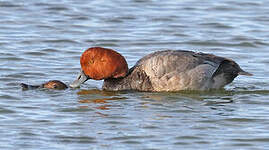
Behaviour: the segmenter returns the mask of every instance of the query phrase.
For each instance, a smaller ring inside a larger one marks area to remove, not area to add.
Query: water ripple
[[[96,138],[92,137],[84,136],[74,137],[76,136],[55,136],[55,137],[58,142],[67,143],[83,143],[87,144],[92,143],[96,143]]]
[[[251,0],[237,1],[226,0],[220,1],[203,1],[191,0],[175,1],[171,0],[161,1],[135,0],[97,1],[18,1],[6,0],[0,2],[0,111],[0,136],[5,137],[0,143],[0,149],[105,149],[206,149],[216,147],[216,149],[268,149],[268,123],[269,101],[268,56],[268,8],[269,4],[266,0],[255,1]],[[175,49],[184,49],[205,52],[219,55],[233,59],[245,70],[254,73],[253,77],[240,76],[222,90],[201,92],[195,91],[184,91],[171,93],[165,92],[161,93],[128,91],[120,92],[101,91],[102,81],[89,80],[79,89],[69,89],[61,91],[43,89],[24,91],[20,88],[19,83],[41,84],[47,81],[57,79],[69,84],[75,79],[80,69],[80,56],[84,50],[94,46],[101,46],[117,50],[125,56],[130,68],[138,60],[145,55],[158,50]]]

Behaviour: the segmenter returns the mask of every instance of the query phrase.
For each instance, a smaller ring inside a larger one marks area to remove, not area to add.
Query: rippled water
[[[216,1],[210,0],[206,1],[184,0],[179,1],[171,0],[162,1],[154,0],[116,0],[112,1],[94,0],[88,2],[80,0],[58,0],[23,1],[0,0],[0,145],[0,149],[42,149],[46,150],[57,149],[120,149],[124,150],[133,149],[198,149],[269,149],[269,82],[268,75],[269,55],[268,51],[269,43],[269,3],[265,0],[254,1],[250,0],[240,0],[236,1],[226,0]],[[116,50],[126,57],[130,68],[141,57],[153,51],[169,49],[187,49],[216,54],[234,59],[246,70],[256,75],[252,77],[240,76],[222,91],[206,92],[152,93],[136,92],[105,92],[100,90],[103,81],[88,81],[82,88],[74,90],[55,91],[42,89],[38,90],[22,91],[18,83],[40,84],[49,80],[56,79],[69,83],[74,80],[80,68],[79,59],[82,52],[91,46],[99,46],[111,48]]]

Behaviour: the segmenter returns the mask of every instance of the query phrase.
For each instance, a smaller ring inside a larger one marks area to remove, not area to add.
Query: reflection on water
[[[79,103],[86,104],[90,104],[92,103],[98,105],[93,107],[101,110],[109,110],[109,109],[112,105],[107,104],[107,103],[111,103],[111,101],[116,101],[128,99],[125,97],[117,97],[118,94],[119,96],[119,92],[103,91],[104,90],[92,89],[90,90],[82,90],[76,93],[79,95],[86,95],[87,97],[87,99],[83,99],[78,101]],[[82,108],[86,108],[89,106],[83,106]],[[89,100],[88,98],[89,96],[90,98]],[[103,105],[104,103],[106,105]],[[99,111],[98,114],[100,113]],[[101,95],[101,99],[100,97]],[[100,105],[101,103],[102,105]],[[81,108],[81,106],[79,107]]]
[[[90,103],[101,104],[108,103],[112,100],[123,100],[128,98],[122,97],[112,97],[110,98],[105,98],[93,99],[89,99],[79,100],[79,103]],[[103,110],[107,110],[113,105],[109,105],[105,104],[107,105],[101,105],[97,107],[95,107],[95,108]],[[88,92],[87,93],[88,95]]]
[[[233,1],[228,0],[218,1],[208,1],[186,0],[178,1],[170,0],[162,1],[130,0],[104,1],[100,0],[86,1],[54,1],[50,0],[42,1],[17,1],[5,0],[0,2],[0,134],[0,149],[6,150],[21,149],[42,149],[46,150],[57,149],[115,149],[119,150],[137,149],[141,150],[152,149],[268,149],[269,101],[268,56],[269,37],[268,26],[268,10],[269,4],[266,0],[254,1],[249,0]],[[44,89],[22,91],[18,84],[23,83],[38,84],[57,79],[69,84],[74,80],[80,69],[80,56],[83,51],[91,46],[100,46],[114,49],[121,53],[127,60],[130,68],[143,56],[157,50],[176,49],[184,49],[211,53],[234,59],[245,70],[255,75],[251,77],[238,76],[234,82],[222,90],[201,92],[197,91],[165,92],[160,93],[131,91],[113,92],[101,91],[102,81],[89,81],[79,89],[70,89],[59,91]]]
[[[95,99],[89,100],[90,99],[83,100],[78,101],[81,103],[108,103],[108,101],[113,100],[123,100],[127,98],[123,97],[110,97],[112,98],[107,98]]]
[[[89,90],[82,90],[76,93],[79,95],[87,95],[87,94],[91,95],[95,95],[98,94],[96,95],[109,96],[117,96],[115,95],[119,94],[119,92],[107,91],[96,89],[93,89]]]

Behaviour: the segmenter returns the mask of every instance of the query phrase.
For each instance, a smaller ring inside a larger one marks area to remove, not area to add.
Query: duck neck
[[[122,78],[109,78],[104,80],[103,87],[101,87],[105,90],[111,91],[130,90],[148,91],[152,91],[152,86],[148,76],[147,76],[145,72],[141,70],[138,66],[135,66],[131,68],[126,76]]]

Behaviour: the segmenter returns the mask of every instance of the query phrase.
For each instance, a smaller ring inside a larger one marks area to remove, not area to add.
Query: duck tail
[[[26,90],[29,89],[29,85],[22,83],[20,85],[22,88],[22,90]]]
[[[36,86],[25,84],[26,83],[21,83],[20,85],[22,88],[22,90],[26,90],[39,88],[41,86]]]
[[[238,73],[238,75],[252,76],[254,75],[241,69]]]

